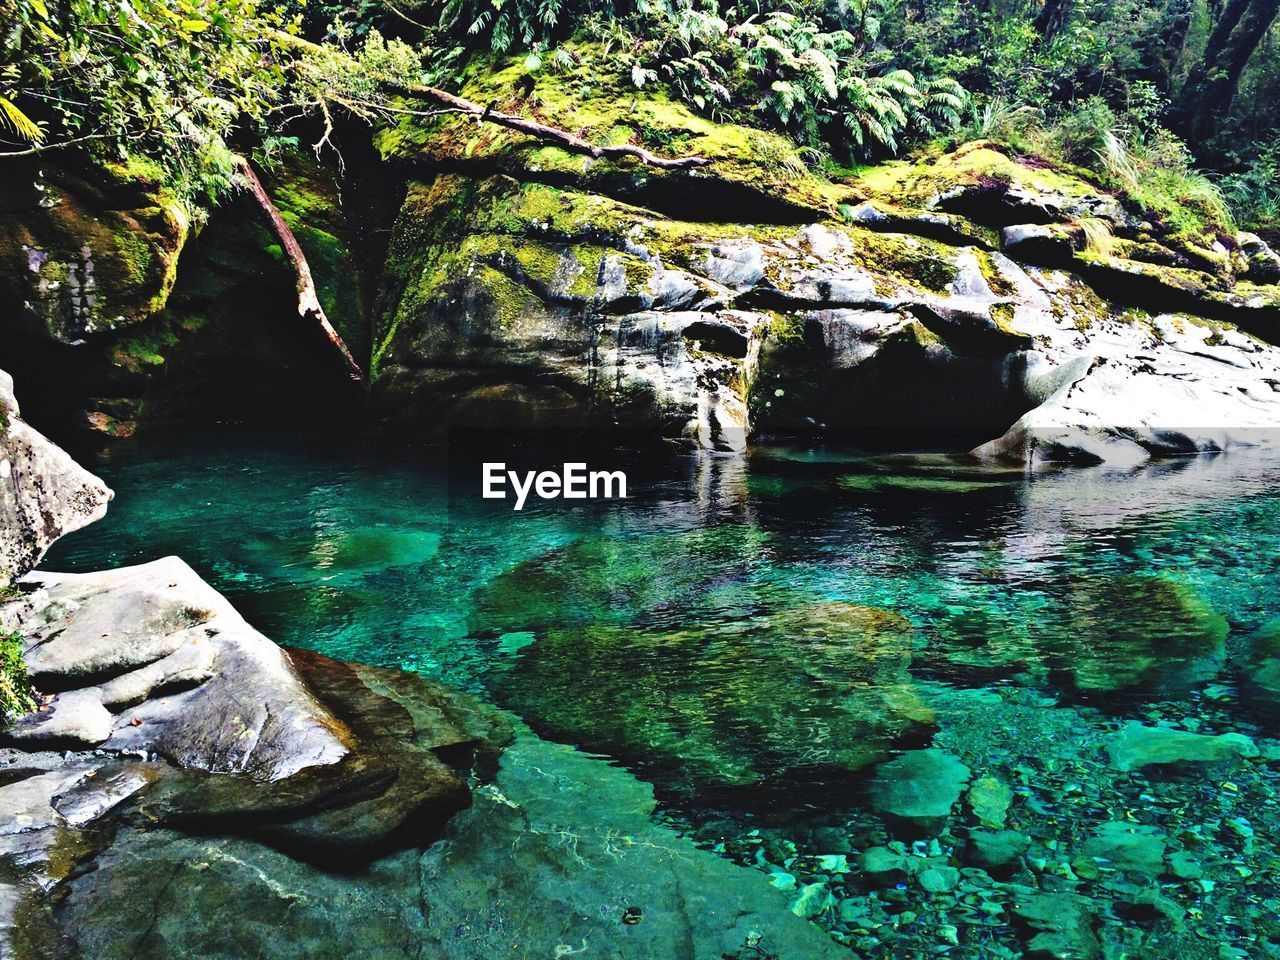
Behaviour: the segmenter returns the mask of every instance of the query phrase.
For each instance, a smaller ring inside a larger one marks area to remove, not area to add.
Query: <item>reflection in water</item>
[[[219,447],[119,451],[100,469],[118,493],[107,520],[61,543],[45,565],[89,569],[180,553],[273,638],[337,656],[423,672],[485,695],[519,712],[539,734],[611,756],[654,783],[667,817],[709,847],[766,872],[802,912],[866,956],[1261,956],[1280,952],[1280,817],[1275,730],[1280,675],[1280,466],[1238,454],[1168,464],[1130,477],[1091,469],[1026,476],[945,457],[863,457],[854,452],[770,447],[744,459],[699,455],[631,468],[627,503],[533,503],[520,514],[461,492],[432,457],[230,440]]]

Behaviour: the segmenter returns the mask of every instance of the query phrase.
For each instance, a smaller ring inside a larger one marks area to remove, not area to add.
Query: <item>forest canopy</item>
[[[21,155],[66,146],[119,160],[157,165],[177,194],[210,200],[229,184],[236,151],[264,157],[297,141],[296,120],[304,116],[323,142],[338,112],[374,121],[393,109],[389,91],[422,83],[449,89],[497,55],[520,56],[529,75],[566,68],[576,42],[603,44],[622,79],[639,89],[658,87],[710,118],[779,129],[798,142],[809,165],[830,171],[981,137],[1094,172],[1131,190],[1163,191],[1189,204],[1228,208],[1241,226],[1273,230],[1280,218],[1280,58],[1276,0],[802,0],[749,3],[677,0],[378,0],[309,3],[305,0],[0,0],[4,50],[0,78],[0,154]]]

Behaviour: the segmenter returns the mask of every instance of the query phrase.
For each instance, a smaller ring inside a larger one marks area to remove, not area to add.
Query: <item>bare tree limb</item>
[[[295,273],[296,279],[298,312],[301,317],[316,323],[343,360],[350,378],[358,385],[364,385],[364,374],[342,338],[329,322],[320,303],[308,262],[292,231],[270,198],[261,181],[246,158],[237,156],[235,160],[236,169],[243,178],[248,191],[253,197],[267,226],[279,242]]]
[[[510,114],[484,107],[440,89],[420,84],[408,84],[383,80],[381,85],[387,92],[411,98],[432,100],[456,111],[476,116],[479,121],[491,123],[531,135],[539,140],[557,145],[571,152],[581,153],[597,158],[609,158],[630,156],[649,166],[666,169],[677,169],[703,166],[710,162],[706,157],[692,156],[672,159],[661,157],[639,146],[628,144],[604,146],[595,145],[567,131]]]
[[[384,77],[371,77],[385,93],[409,98],[433,101],[458,112],[475,116],[478,122],[488,122],[527,134],[541,141],[554,144],[568,151],[601,158],[633,157],[648,166],[665,169],[693,168],[709,164],[710,160],[703,157],[664,158],[638,146],[629,144],[602,146],[593,144],[568,131],[480,105],[448,92],[428,85],[407,83]],[[276,30],[271,36],[281,46],[315,54],[325,54],[324,48],[307,40]]]

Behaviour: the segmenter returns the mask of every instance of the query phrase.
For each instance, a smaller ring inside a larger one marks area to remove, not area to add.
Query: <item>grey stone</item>
[[[0,370],[0,587],[5,587],[35,567],[55,540],[102,517],[113,494],[105,485],[22,420],[10,375]]]
[[[21,716],[3,735],[11,742],[39,749],[57,748],[84,749],[102,744],[111,737],[113,717],[102,703],[97,690],[72,690],[58,695],[39,711]]]
[[[975,816],[984,827],[997,830],[1004,827],[1013,794],[1007,784],[994,777],[987,776],[978,779],[971,785],[968,795],[968,802]]]
[[[974,830],[970,832],[967,852],[970,862],[995,874],[1002,874],[1019,863],[1021,857],[1028,849],[1030,841],[1026,835],[1012,830]]]
[[[118,678],[104,688],[110,697],[128,701],[144,686],[154,691],[167,672],[161,665],[138,678],[121,678],[131,671],[153,665],[187,647],[213,641],[211,664],[194,670],[211,678],[191,689],[146,700],[120,714],[105,746],[113,750],[158,753],[180,766],[225,772],[246,772],[272,781],[309,766],[335,763],[348,753],[340,729],[301,684],[282,650],[249,626],[231,606],[176,556],[141,565],[93,574],[39,574],[28,581],[40,587],[22,627],[36,641],[25,657],[34,677],[54,677],[66,682],[108,675]]]
[[[1158,828],[1119,821],[1111,821],[1101,825],[1092,837],[1086,841],[1081,850],[1081,856],[1100,862],[1101,866],[1153,876],[1161,872],[1166,845],[1166,840]]]
[[[930,866],[919,873],[916,879],[920,886],[928,893],[938,894],[950,892],[956,888],[960,879],[960,873],[956,868],[945,866]]]

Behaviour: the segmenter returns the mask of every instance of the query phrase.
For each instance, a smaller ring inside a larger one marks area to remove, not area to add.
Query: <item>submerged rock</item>
[[[1161,576],[1132,575],[1109,578],[1084,578],[1069,585],[1061,625],[1050,634],[1045,645],[1081,692],[1102,694],[1119,691],[1170,694],[1182,693],[1218,674],[1226,657],[1224,643],[1229,629],[1226,619],[1186,584]]]
[[[1027,929],[1027,956],[1049,960],[1089,960],[1100,955],[1101,946],[1093,929],[1094,923],[1088,900],[1073,893],[1043,893],[1029,890],[1013,904],[1013,914]]]
[[[1094,834],[1081,848],[1081,857],[1092,860],[1102,866],[1153,876],[1158,875],[1162,869],[1167,842],[1162,832],[1156,827],[1120,821],[1111,821],[1101,825]]]
[[[484,960],[516,951],[551,957],[561,945],[623,960],[685,955],[698,960],[768,956],[806,960],[840,956],[844,951],[816,928],[786,910],[787,895],[773,888],[762,873],[741,869],[677,836],[651,821],[654,802],[651,788],[598,760],[522,735],[506,755],[493,789],[480,792],[473,810],[459,818],[444,842],[429,850],[423,860],[423,891],[431,907],[432,935],[428,942],[432,955],[451,960]],[[624,924],[622,915],[632,906],[643,911],[640,923]]]
[[[1004,875],[1017,865],[1030,844],[1030,838],[1024,834],[1013,830],[972,830],[969,835],[969,841],[967,849],[969,859],[974,865],[989,871],[994,875]]]
[[[1273,727],[1280,719],[1280,618],[1266,624],[1250,638],[1247,656],[1242,664],[1240,682],[1240,691],[1243,700],[1255,713]]]
[[[626,624],[596,623],[547,629],[521,651],[513,667],[495,680],[496,694],[541,733],[642,766],[664,789],[692,796],[705,789],[770,785],[781,788],[800,778],[821,774],[840,778],[885,758],[897,743],[929,732],[932,718],[907,677],[914,629],[906,619],[885,610],[833,602],[793,607],[735,622],[680,628],[634,628]]]
[[[1120,770],[1127,771],[1149,766],[1184,763],[1209,763],[1258,756],[1259,750],[1251,739],[1241,733],[1229,733],[1212,736],[1166,727],[1148,726],[1132,720],[1107,747],[1114,765]]]
[[[886,816],[905,821],[927,830],[938,829],[947,818],[969,780],[970,770],[959,759],[937,748],[904,752],[898,757],[879,766],[871,788],[871,800],[875,809]]]
[[[1009,807],[1013,798],[1012,789],[996,777],[986,776],[975,780],[968,792],[968,801],[974,815],[982,826],[997,830],[1004,827]]]
[[[787,894],[773,888],[763,874],[733,865],[654,822],[652,789],[605,762],[522,733],[504,754],[495,780],[425,853],[411,849],[380,859],[354,875],[323,870],[243,838],[191,836],[164,829],[123,828],[112,847],[95,860],[96,868],[68,882],[50,923],[78,942],[86,956],[110,960],[186,957],[199,960],[252,955],[271,960],[408,960],[425,956],[445,960],[571,956],[571,951],[619,960],[651,960],[681,955],[698,960],[749,960],[764,956],[787,960],[836,960],[847,953],[815,926],[787,911]]]

